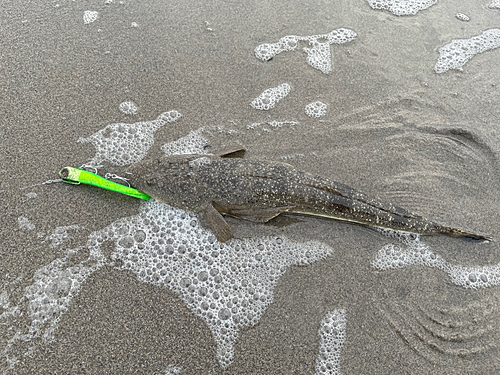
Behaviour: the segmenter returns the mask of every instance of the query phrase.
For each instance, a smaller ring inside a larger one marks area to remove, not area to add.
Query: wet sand
[[[161,154],[160,147],[201,127],[223,126],[225,132],[211,131],[214,145],[235,139],[247,146],[247,158],[286,161],[300,169],[323,175],[449,226],[493,236],[493,243],[481,244],[443,237],[424,238],[425,243],[452,264],[475,266],[499,264],[499,152],[498,49],[474,57],[461,72],[434,73],[439,48],[456,38],[468,38],[498,25],[498,14],[479,5],[442,2],[409,18],[370,9],[367,3],[350,1],[227,4],[199,2],[188,6],[184,2],[68,3],[22,6],[13,1],[5,3],[0,78],[3,107],[0,128],[0,198],[3,207],[0,234],[0,276],[14,306],[19,301],[36,271],[65,254],[65,250],[85,245],[89,234],[119,219],[138,214],[140,201],[90,187],[56,184],[20,189],[54,178],[66,164],[77,167],[94,157],[94,147],[75,142],[113,123],[153,120],[162,112],[176,109],[183,118],[158,130],[149,157]],[[130,373],[163,374],[169,365],[178,366],[184,374],[314,373],[319,349],[318,325],[329,310],[347,310],[347,339],[341,354],[341,369],[344,374],[394,373],[399,374],[485,374],[500,371],[497,343],[500,338],[499,287],[474,290],[455,286],[441,270],[420,267],[379,272],[369,265],[378,250],[394,241],[366,228],[314,218],[284,217],[265,226],[229,220],[238,236],[286,235],[298,241],[317,240],[333,248],[333,256],[306,267],[290,267],[274,289],[274,299],[257,326],[240,332],[233,365],[223,372],[216,359],[216,344],[209,329],[171,290],[140,283],[134,274],[106,266],[91,276],[61,319],[52,344],[36,341],[32,357],[20,355],[20,362],[12,371],[2,356],[0,369],[9,373]],[[359,34],[353,42],[332,46],[333,72],[328,76],[308,65],[303,51],[284,52],[265,64],[252,54],[258,44],[275,42],[285,35],[320,35],[343,26]],[[254,110],[249,103],[264,90],[288,82],[292,93],[269,112]],[[71,240],[54,249],[42,242],[56,227],[77,224],[81,229]],[[0,347],[31,323],[27,315],[0,327]],[[327,115],[321,121],[305,116],[304,107],[317,99],[329,105]],[[274,120],[300,123],[269,131],[247,130],[249,124]],[[117,109],[123,101],[133,101],[139,109],[137,116],[127,116]],[[84,25],[83,12],[90,9],[100,12],[97,21]],[[18,217],[26,217],[36,228],[32,232],[19,228]],[[470,15],[470,23],[455,19],[457,11]],[[122,169],[107,165],[106,171],[119,173]],[[35,191],[36,198],[25,197]]]

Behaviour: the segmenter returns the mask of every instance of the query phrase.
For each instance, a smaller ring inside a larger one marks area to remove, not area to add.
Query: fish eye
[[[68,169],[64,168],[60,173],[61,178],[67,178],[69,174],[69,173]]]

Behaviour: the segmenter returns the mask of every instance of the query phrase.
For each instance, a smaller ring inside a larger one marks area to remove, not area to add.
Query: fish
[[[198,214],[213,233],[219,242],[223,243],[233,238],[233,233],[223,215],[258,223],[265,223],[283,213],[309,215],[354,223],[370,227],[429,235],[445,235],[483,241],[491,241],[490,237],[471,233],[438,224],[394,205],[382,202],[346,185],[303,171],[298,170],[286,163],[269,161],[262,161],[244,158],[245,148],[237,144],[228,147],[215,154],[190,154],[165,156],[155,159],[141,161],[130,166],[128,173],[129,182],[138,190],[165,204]]]

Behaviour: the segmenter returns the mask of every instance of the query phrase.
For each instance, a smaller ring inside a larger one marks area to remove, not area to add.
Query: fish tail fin
[[[436,229],[438,233],[454,237],[458,237],[467,238],[476,241],[486,242],[490,242],[493,240],[492,237],[467,232],[457,229],[449,227],[437,226]]]

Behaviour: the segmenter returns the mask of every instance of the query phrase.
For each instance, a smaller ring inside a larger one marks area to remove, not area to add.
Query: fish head
[[[142,192],[151,196],[156,200],[172,206],[197,212],[197,208],[202,204],[203,194],[204,189],[199,184],[198,173],[199,169],[210,165],[211,161],[210,157],[206,155],[178,155],[164,156],[157,159],[141,161],[130,166],[127,172],[129,181],[133,187]]]

